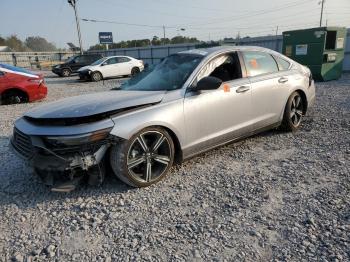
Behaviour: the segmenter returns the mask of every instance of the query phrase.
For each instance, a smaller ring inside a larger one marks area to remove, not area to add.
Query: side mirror
[[[197,83],[196,90],[213,90],[217,89],[221,86],[222,82],[222,80],[218,78],[209,76],[203,78]]]
[[[106,64],[108,63],[104,62],[100,65],[103,66],[108,65]]]

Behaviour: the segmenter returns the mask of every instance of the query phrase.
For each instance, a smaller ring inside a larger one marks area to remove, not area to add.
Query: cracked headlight
[[[109,128],[101,130],[100,130],[93,132],[79,135],[65,136],[49,136],[44,139],[50,144],[53,145],[57,145],[62,144],[68,146],[73,146],[86,144],[102,140],[108,137],[109,134],[112,129],[113,128]]]

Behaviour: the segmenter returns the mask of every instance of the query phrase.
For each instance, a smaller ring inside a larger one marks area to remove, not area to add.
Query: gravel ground
[[[143,189],[132,189],[110,175],[102,187],[90,187],[84,186],[69,194],[52,193],[40,181],[18,158],[9,151],[8,144],[14,120],[27,110],[39,104],[65,97],[79,94],[105,90],[117,84],[121,80],[112,80],[101,83],[77,83],[73,78],[66,79],[48,77],[49,95],[47,99],[39,103],[4,106],[0,106],[0,261],[16,260],[21,261],[121,261],[142,260],[163,261],[167,260],[222,261],[350,261],[350,255],[350,88],[350,75],[345,75],[341,80],[317,84],[317,104],[305,119],[302,129],[294,134],[275,131],[266,132],[238,143],[225,146],[194,158],[174,168],[171,174],[162,183]]]

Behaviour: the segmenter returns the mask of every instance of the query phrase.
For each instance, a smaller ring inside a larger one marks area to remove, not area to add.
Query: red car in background
[[[44,99],[47,95],[47,89],[43,76],[39,74],[36,74],[27,70],[13,66],[5,64],[0,64],[0,104],[7,104],[18,103],[31,102],[37,100]]]

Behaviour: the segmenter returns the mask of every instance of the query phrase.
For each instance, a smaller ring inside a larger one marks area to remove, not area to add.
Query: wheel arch
[[[102,80],[103,80],[105,76],[104,75],[100,70],[93,70],[91,74],[92,75],[94,73],[100,73],[102,77],[101,81]]]
[[[303,103],[304,108],[303,110],[303,114],[305,115],[307,111],[308,105],[307,97],[305,91],[302,90],[302,88],[296,88],[292,90],[291,90],[289,95],[286,99],[284,103],[284,105],[280,113],[280,120],[284,119],[283,118],[283,115],[289,98],[294,92],[298,92],[301,95]]]
[[[154,127],[161,128],[168,132],[172,139],[174,144],[175,150],[175,163],[181,163],[183,160],[183,153],[181,143],[181,139],[179,136],[177,131],[176,131],[170,126],[163,123],[157,122],[152,122],[154,123],[150,123],[147,125],[142,125],[135,128],[131,131],[126,133],[122,132],[118,132],[121,131],[118,127],[114,130],[112,130],[111,134],[115,136],[119,137],[123,139],[129,139],[133,136],[132,135],[137,133],[146,128]]]
[[[70,71],[72,74],[73,70],[68,66],[65,66],[61,68],[61,72],[66,69]]]
[[[307,97],[305,92],[301,89],[297,89],[293,92],[298,92],[301,97],[302,97],[303,107],[303,114],[305,115],[307,111],[308,105]]]
[[[165,126],[160,125],[156,125],[152,127],[158,127],[163,129],[167,131],[171,137],[173,141],[175,150],[174,158],[174,162],[177,164],[182,162],[183,160],[183,155],[181,145],[179,140],[177,136],[173,130]]]
[[[30,100],[30,97],[28,92],[19,87],[11,87],[4,90],[4,91],[0,93],[0,102],[2,98],[2,97],[8,93],[15,92],[21,93],[21,94],[25,95],[28,101]]]

